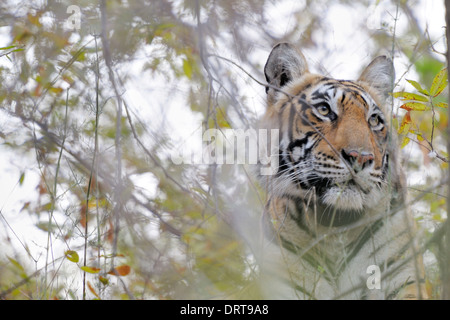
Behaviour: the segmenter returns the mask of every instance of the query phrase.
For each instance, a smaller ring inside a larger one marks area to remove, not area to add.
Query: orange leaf
[[[47,193],[47,190],[45,186],[43,181],[41,181],[38,186],[37,188],[39,193],[39,195],[43,195]]]
[[[122,265],[117,267],[114,269],[107,273],[111,275],[121,276],[125,276],[129,274],[131,269],[130,266],[126,265]]]
[[[110,219],[109,220],[109,228],[106,232],[106,240],[110,243],[112,244],[114,239],[114,227]]]
[[[399,129],[398,130],[398,134],[406,134],[409,130],[409,128],[412,122],[410,112],[409,110],[405,115],[403,119]]]
[[[82,203],[80,209],[80,221],[79,221],[83,228],[86,228],[87,220],[87,215],[86,204],[84,203]]]
[[[41,84],[38,84],[34,90],[34,96],[39,97],[41,96],[42,92],[42,88]]]
[[[87,283],[88,287],[92,294],[93,293],[99,300],[100,298],[93,287],[92,286],[90,282],[88,280]]]

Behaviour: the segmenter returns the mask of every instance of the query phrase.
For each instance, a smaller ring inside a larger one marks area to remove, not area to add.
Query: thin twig
[[[112,62],[110,48],[108,38],[107,18],[106,5],[106,0],[101,0],[100,3],[101,23],[102,27],[101,33],[102,45],[105,63],[108,70],[109,79],[113,89],[117,103],[116,128],[115,145],[116,167],[116,179],[114,197],[116,202],[113,210],[115,224],[114,228],[113,251],[111,262],[111,269],[114,270],[114,258],[117,254],[118,236],[120,228],[120,216],[123,210],[122,195],[123,191],[122,170],[122,147],[121,142],[122,122],[122,107],[123,103],[121,95],[119,92],[113,69],[112,68]],[[132,298],[127,289],[125,288],[130,298]]]
[[[447,184],[447,220],[444,226],[445,241],[441,241],[445,252],[441,252],[443,262],[441,266],[442,284],[442,298],[449,300],[450,298],[450,222],[449,218],[450,208],[450,201],[448,201],[450,198],[450,180]],[[447,47],[450,42],[450,0],[445,0],[445,8],[446,12],[445,15],[446,29],[447,51],[447,65],[450,65],[450,49]],[[450,154],[450,122],[448,122],[447,127],[447,153]],[[450,108],[448,108],[448,119],[450,119]],[[447,70],[448,74],[450,71],[450,67]]]
[[[89,215],[89,203],[92,183],[94,174],[97,161],[98,145],[98,129],[100,113],[99,96],[99,76],[100,78],[99,70],[98,55],[97,38],[98,37],[94,36],[96,48],[96,68],[97,68],[95,73],[96,77],[96,94],[95,117],[94,140],[94,150],[88,184],[86,195],[85,214],[85,222],[84,245],[84,268],[87,264],[87,253],[88,237]],[[86,272],[83,272],[83,300],[87,299],[86,298]],[[96,178],[96,192],[98,192],[98,181]],[[100,229],[100,224],[96,227]],[[97,208],[98,206],[98,196],[97,199]],[[99,218],[97,214],[97,219]]]

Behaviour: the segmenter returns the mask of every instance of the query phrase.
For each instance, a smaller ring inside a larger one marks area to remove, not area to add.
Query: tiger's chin
[[[329,188],[322,194],[316,204],[317,222],[322,225],[336,227],[348,225],[354,223],[365,215],[366,211],[377,205],[378,202],[381,198],[381,194],[374,189],[362,191],[358,186],[354,185],[344,187],[334,186]]]
[[[321,198],[322,203],[327,206],[332,206],[338,209],[343,210],[349,210],[353,211],[363,210],[364,206],[364,193],[355,186],[349,186],[344,188],[336,186],[337,187],[332,187],[325,192]]]

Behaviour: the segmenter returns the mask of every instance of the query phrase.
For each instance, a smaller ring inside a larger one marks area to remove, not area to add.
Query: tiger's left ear
[[[288,43],[279,43],[272,49],[264,68],[264,72],[267,83],[271,85],[271,87],[266,87],[266,92],[268,97],[269,103],[272,103],[277,92],[276,88],[281,89],[290,82],[298,79],[308,72],[308,68],[306,60],[301,51],[294,46]]]
[[[395,77],[395,73],[394,66],[392,61],[389,57],[385,56],[379,56],[372,61],[365,69],[362,73],[358,80],[367,84],[372,88],[375,89],[380,98],[383,99],[383,103],[386,100],[393,89],[393,85]]]

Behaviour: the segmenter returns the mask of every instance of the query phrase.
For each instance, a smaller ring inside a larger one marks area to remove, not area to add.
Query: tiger
[[[305,56],[295,45],[280,42],[272,50],[264,67],[266,81],[267,107],[258,127],[268,131],[279,130],[275,156],[277,167],[271,175],[259,175],[260,182],[267,194],[264,219],[268,227],[261,265],[261,287],[264,297],[272,299],[427,299],[423,262],[415,242],[417,229],[407,207],[406,179],[402,169],[396,134],[392,127],[391,110],[388,105],[395,77],[393,61],[387,56],[378,56],[364,70],[356,81],[340,80],[310,72]]]

